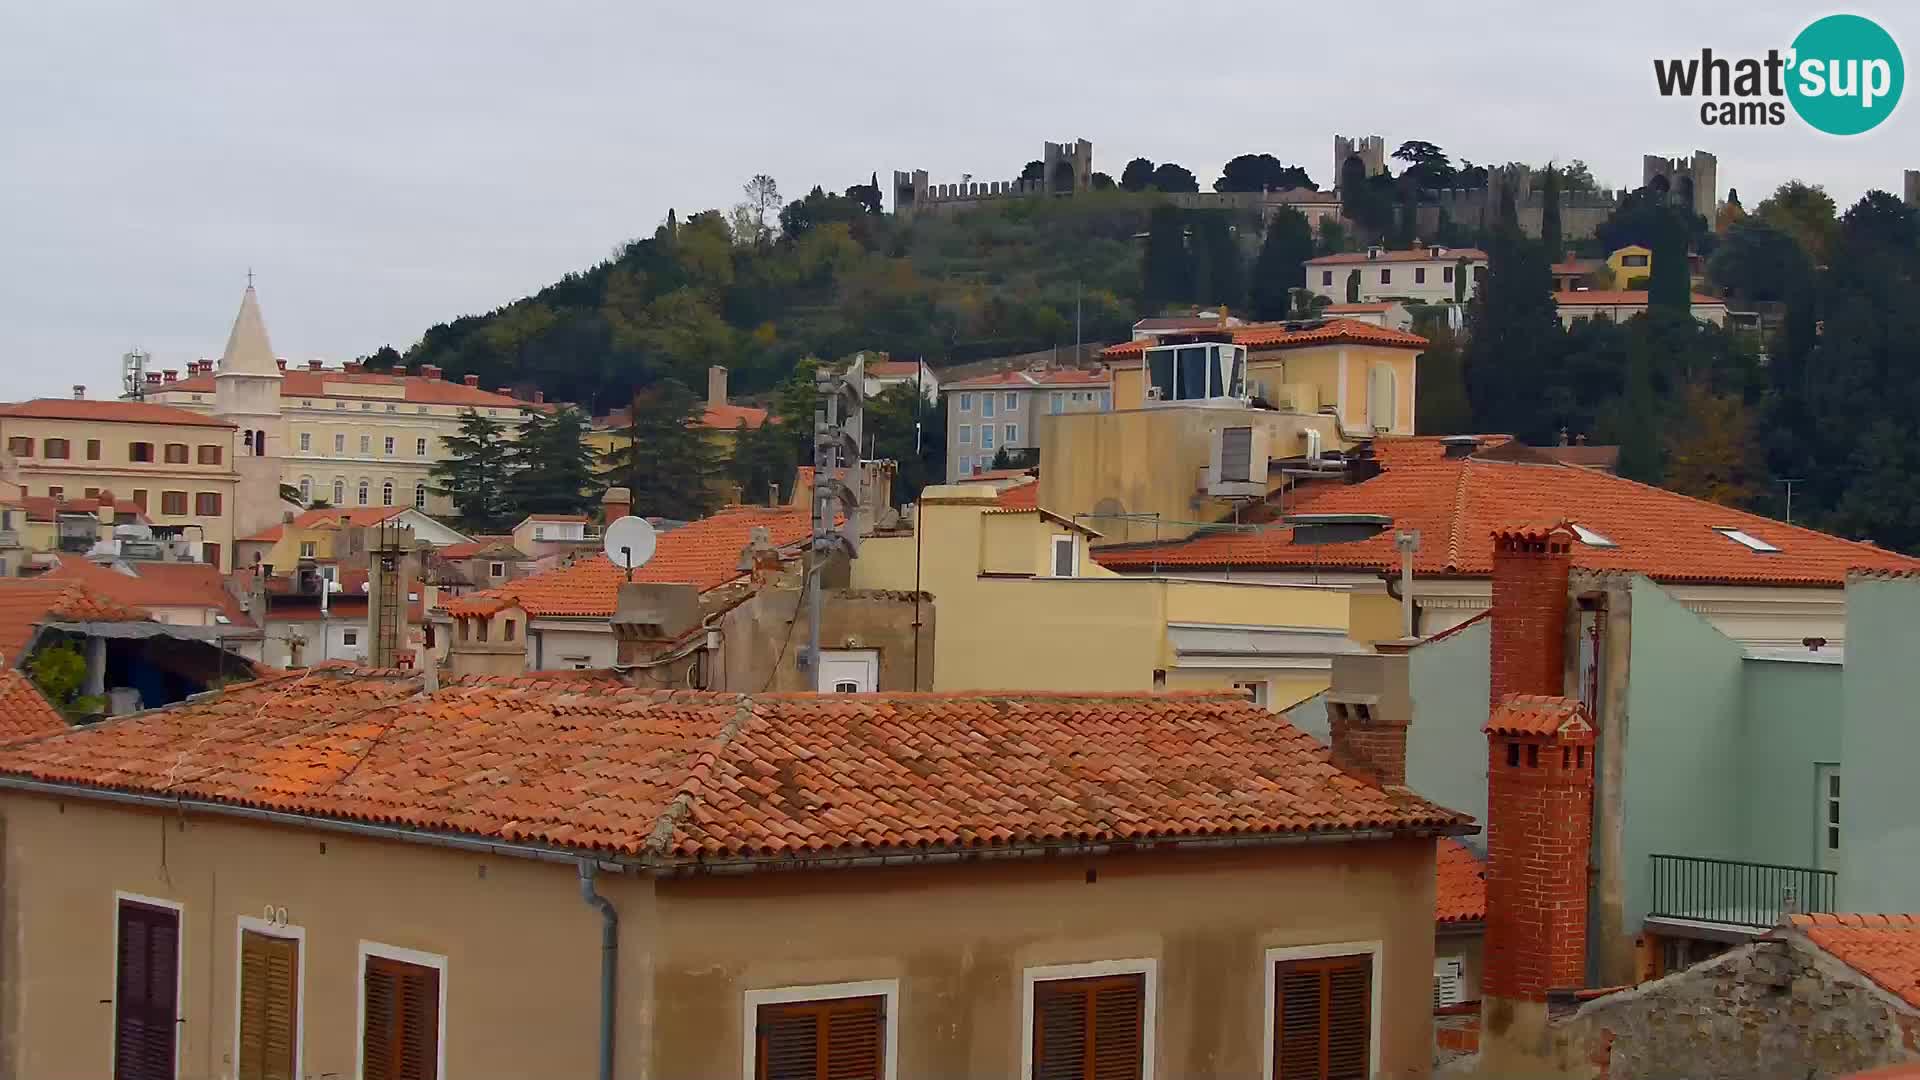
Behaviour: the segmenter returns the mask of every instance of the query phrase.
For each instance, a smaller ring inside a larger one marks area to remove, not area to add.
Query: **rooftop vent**
[[[1455,435],[1443,437],[1440,441],[1444,450],[1444,458],[1460,458],[1470,456],[1478,449],[1478,441],[1476,437],[1471,435]]]

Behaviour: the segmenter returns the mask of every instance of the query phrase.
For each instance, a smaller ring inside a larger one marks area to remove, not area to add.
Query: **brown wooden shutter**
[[[376,956],[367,956],[364,974],[365,1018],[363,1036],[364,1080],[438,1080],[439,973],[436,969]]]
[[[884,998],[875,996],[761,1006],[757,1016],[756,1080],[881,1080],[884,1068]]]
[[[1137,1080],[1143,1073],[1144,975],[1135,974],[1122,976],[1042,981],[1035,984],[1033,1070],[1034,1080]]]
[[[1371,1031],[1371,957],[1348,956],[1284,962],[1276,966],[1275,983],[1275,1075],[1278,1080],[1365,1080],[1369,1076]]]
[[[115,1011],[114,1080],[174,1080],[176,1060],[179,920],[176,910],[122,900],[118,910],[118,945]]]
[[[250,931],[242,932],[238,1080],[297,1080],[295,1059],[299,948],[298,941]]]

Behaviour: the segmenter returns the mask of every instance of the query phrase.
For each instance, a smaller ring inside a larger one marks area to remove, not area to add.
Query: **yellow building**
[[[233,460],[239,449],[235,424],[164,404],[73,399],[36,399],[0,407],[0,437],[24,495],[89,501],[89,510],[108,495],[142,513],[157,535],[200,543],[202,559],[224,571],[232,569],[234,522],[241,482]]]
[[[1614,287],[1620,289],[1644,288],[1647,282],[1640,282],[1637,287],[1634,280],[1651,277],[1651,252],[1649,248],[1638,245],[1628,245],[1613,251],[1606,257],[1605,264]]]
[[[316,360],[297,367],[278,357],[269,341],[254,290],[249,286],[220,364],[205,360],[189,363],[185,379],[175,370],[148,372],[145,399],[233,420],[256,459],[281,482],[300,491],[303,500],[323,500],[335,506],[413,506],[436,516],[452,513],[451,498],[432,491],[431,467],[446,456],[445,440],[456,433],[469,410],[500,424],[503,437],[513,437],[520,422],[533,410],[550,408],[539,393],[530,402],[478,387],[478,376],[468,375],[462,383],[446,382],[439,367],[423,366],[417,374],[371,372],[352,362],[333,369]],[[242,536],[278,523],[280,506],[272,500],[261,517],[240,522]]]
[[[1093,563],[1088,546],[1093,530],[1040,508],[1005,509],[989,485],[930,486],[921,493],[917,539],[912,533],[868,536],[851,566],[852,587],[863,590],[921,590],[931,593],[940,628],[935,645],[933,688],[1096,691],[1241,688],[1272,709],[1286,708],[1327,687],[1332,656],[1363,651],[1347,638],[1349,594],[1344,588],[1187,581],[1119,576]]]

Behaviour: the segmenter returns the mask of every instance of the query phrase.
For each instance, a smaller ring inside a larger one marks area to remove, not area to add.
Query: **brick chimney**
[[[162,373],[164,383],[175,383],[178,379],[178,369],[164,369]]]
[[[73,384],[72,389],[73,398],[76,400],[85,400],[85,384]]]
[[[316,359],[308,361],[308,370],[317,372],[324,370],[324,361]]]
[[[162,381],[162,375],[158,372],[150,371],[146,373],[146,381],[148,385],[159,385]]]
[[[615,486],[607,489],[603,496],[603,524],[609,524],[629,515],[631,508],[631,496],[628,488]]]
[[[728,400],[728,368],[718,365],[709,366],[708,377],[707,406],[713,408],[727,404]]]
[[[349,374],[360,373],[363,369],[363,365],[357,361],[345,361],[342,365],[342,371]]]
[[[419,376],[432,379],[440,379],[442,375],[442,370],[439,366],[430,364],[422,364],[419,369]]]
[[[533,390],[532,401],[536,404],[545,404],[545,392],[542,390]]]
[[[479,376],[471,373],[464,376],[463,381],[464,385],[469,387],[478,388],[479,384]]]
[[[1370,778],[1383,786],[1406,786],[1407,733],[1412,719],[1412,700],[1409,688],[1407,652],[1413,641],[1378,642],[1375,654],[1336,655],[1332,659],[1331,684],[1326,697],[1330,728],[1331,757],[1334,764],[1345,771]]]
[[[1490,708],[1497,707],[1507,694],[1560,695],[1565,689],[1565,653],[1573,531],[1564,524],[1496,529],[1493,536]]]

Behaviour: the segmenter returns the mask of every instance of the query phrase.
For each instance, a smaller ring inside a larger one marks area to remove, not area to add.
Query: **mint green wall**
[[[1408,736],[1408,784],[1419,794],[1446,807],[1468,813],[1484,828],[1487,793],[1487,742],[1483,729],[1489,716],[1491,620],[1482,619],[1439,640],[1415,647],[1410,654],[1409,679],[1413,702],[1413,717]],[[1461,839],[1470,846],[1484,851],[1485,833]]]
[[[1838,762],[1842,751],[1842,667],[1835,663],[1750,659],[1743,663],[1745,724],[1739,748],[1742,759],[1746,834],[1741,858],[1750,861],[1802,867],[1816,866],[1816,765]]]
[[[1327,709],[1326,691],[1321,691],[1285,710],[1283,714],[1295,727],[1310,734],[1323,744],[1330,744],[1330,720]]]
[[[1656,853],[1732,859],[1741,857],[1746,830],[1742,809],[1745,787],[1740,754],[1744,649],[1646,578],[1636,578],[1632,584],[1630,662],[1621,836],[1626,884],[1624,931],[1637,934],[1651,902],[1649,856]]]
[[[1846,660],[1843,677],[1842,796],[1842,860],[1838,902],[1843,910],[1890,913],[1920,911],[1920,714],[1920,606],[1920,579],[1897,579],[1851,581],[1846,588],[1847,618]]]

